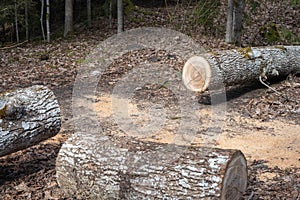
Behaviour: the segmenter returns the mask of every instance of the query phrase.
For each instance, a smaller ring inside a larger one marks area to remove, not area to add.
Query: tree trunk
[[[110,0],[109,3],[109,28],[112,28],[112,0]]]
[[[47,42],[50,42],[50,5],[49,0],[46,0],[46,23],[47,37]]]
[[[64,36],[66,36],[69,32],[73,32],[73,0],[65,0],[65,19]]]
[[[243,14],[245,6],[245,4],[244,0],[229,0],[228,2],[227,21],[226,30],[226,34],[225,41],[228,43],[236,44],[237,45],[241,45],[241,38],[242,22]]]
[[[46,40],[45,37],[44,27],[43,22],[44,7],[44,0],[41,0],[41,12],[40,21],[41,27],[42,35],[44,42]]]
[[[91,0],[87,0],[87,18],[88,26],[90,29],[92,25],[91,14]]]
[[[230,43],[232,43],[234,41],[233,28],[233,1],[235,0],[228,0],[227,17],[226,34],[225,38],[225,42]]]
[[[118,25],[118,33],[120,33],[124,31],[124,27],[123,12],[123,1],[121,0],[117,0],[117,6],[118,12],[117,10]]]
[[[61,124],[60,109],[58,102],[53,93],[46,86],[34,86],[25,89],[21,89],[11,92],[0,94],[0,156],[3,156],[31,146],[55,135],[59,132]]]
[[[28,0],[25,0],[25,32],[26,36],[25,34],[26,40],[29,40],[29,32],[28,17]]]
[[[61,188],[66,194],[79,199],[135,199],[139,200],[144,199],[198,199],[205,198],[228,199],[232,200],[239,199],[246,189],[247,181],[247,177],[246,160],[243,154],[237,150],[225,150],[212,148],[179,146],[175,145],[144,142],[133,140],[124,140],[124,138],[110,138],[94,134],[86,134],[74,133],[62,147],[59,153],[56,164],[57,180]]]
[[[14,8],[15,12],[15,24],[16,38],[18,44],[19,42],[19,37],[18,22],[18,12],[17,5],[17,1],[15,1],[15,5],[14,3],[15,7],[15,10]]]
[[[184,83],[189,90],[202,92],[208,88],[211,89],[217,89],[220,85],[229,85],[249,83],[259,79],[260,77],[265,78],[274,78],[280,76],[285,76],[293,72],[300,72],[300,46],[276,46],[274,47],[253,47],[241,48],[236,50],[232,50],[213,52],[190,58],[184,65],[182,77]]]

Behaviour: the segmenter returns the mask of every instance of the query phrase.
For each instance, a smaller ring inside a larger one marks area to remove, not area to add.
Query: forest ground
[[[59,150],[64,141],[74,132],[72,107],[72,91],[77,72],[87,55],[102,41],[115,33],[115,26],[110,30],[105,19],[94,22],[94,29],[84,29],[66,39],[62,38],[57,38],[50,43],[34,42],[27,43],[19,47],[0,50],[0,92],[38,84],[46,85],[53,90],[58,99],[62,109],[63,117],[63,127],[57,136],[25,150],[0,158],[0,194],[3,199],[62,199],[66,198],[60,191],[55,178],[55,161]],[[258,84],[250,86],[227,87],[227,106],[226,123],[222,133],[215,142],[216,147],[241,149],[245,154],[248,161],[249,182],[247,191],[244,195],[244,199],[300,199],[300,128],[299,115],[300,77],[294,74],[272,85],[274,88],[284,94],[287,99]],[[126,29],[145,26],[157,26],[178,29],[189,35],[203,46],[206,50],[234,48],[223,42],[225,7],[223,3],[220,13],[214,23],[216,27],[204,28],[194,23],[195,21],[187,17],[191,21],[176,17],[170,17],[174,10],[184,16],[186,11],[179,6],[173,5],[166,8],[141,8],[126,18]],[[132,67],[139,56],[141,62],[150,60],[154,56],[162,63],[168,63],[178,71],[182,69],[184,61],[176,57],[171,59],[163,52],[155,53],[149,49],[141,52],[131,52],[115,62],[99,82],[106,91],[99,91],[95,108],[99,113],[105,127],[112,127],[109,118],[111,114],[110,101],[110,92],[114,85],[126,72],[126,67],[129,63]],[[299,8],[292,7],[284,2],[274,1],[257,8],[256,13],[251,14],[252,23],[247,23],[244,28],[243,39],[244,45],[266,45],[267,40],[262,39],[258,29],[270,21],[270,16],[278,21],[280,25],[290,27],[294,34],[300,34],[299,19]],[[132,105],[144,105],[137,110],[134,110],[137,122],[143,120],[138,116],[144,116],[148,104],[143,102],[149,94],[156,97],[152,101],[164,101],[166,105],[177,105],[172,94],[163,88],[159,88],[151,85],[138,92],[132,101]],[[205,120],[210,114],[208,93],[196,94],[196,100],[200,106],[199,112],[202,116],[205,124]],[[172,132],[172,127],[167,134],[158,134],[150,139],[160,142],[168,142]],[[43,54],[49,55],[49,59],[41,60]],[[284,39],[276,44],[284,44],[288,42]],[[173,110],[171,106],[166,109]]]

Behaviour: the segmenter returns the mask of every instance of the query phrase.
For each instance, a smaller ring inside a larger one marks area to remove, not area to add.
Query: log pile
[[[0,156],[4,156],[22,149],[24,149],[34,145],[57,134],[60,130],[61,122],[60,108],[57,100],[52,91],[44,86],[33,86],[31,87],[17,90],[0,94]]]
[[[182,78],[184,83],[187,88],[193,91],[202,92],[208,89],[217,89],[221,86],[249,83],[259,79],[259,77],[268,78],[268,79],[280,76],[285,76],[291,73],[296,73],[300,72],[300,46],[276,46],[274,47],[250,47],[230,50],[213,52],[191,57],[184,66]]]

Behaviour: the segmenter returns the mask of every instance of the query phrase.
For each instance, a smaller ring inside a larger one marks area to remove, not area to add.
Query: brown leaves
[[[299,101],[300,93],[298,85],[299,85],[300,79],[299,77],[292,77],[285,81],[280,84],[275,86],[276,90],[283,94],[280,96],[271,90],[267,90],[261,97],[250,100],[248,104],[244,109],[249,116],[259,119],[263,121],[272,119],[280,117],[287,117],[299,121],[300,110],[299,107]]]

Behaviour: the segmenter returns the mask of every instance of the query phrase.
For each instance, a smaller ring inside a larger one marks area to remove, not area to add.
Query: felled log
[[[31,87],[17,90],[0,94],[0,156],[2,156],[27,148],[53,136],[59,132],[61,124],[60,108],[57,100],[52,91],[44,86],[33,86]]]
[[[209,88],[216,89],[221,85],[225,86],[229,85],[250,83],[256,80],[259,80],[259,77],[266,78],[274,78],[280,76],[285,76],[293,72],[300,72],[300,46],[276,46],[274,47],[250,47],[231,50],[221,51],[208,53],[192,57],[184,64],[182,79],[187,88],[193,91],[202,92]]]
[[[95,134],[82,134],[76,133],[70,137],[62,147],[59,153],[56,164],[57,180],[59,185],[64,193],[72,198],[87,199],[128,199],[133,200],[150,199],[200,199],[204,198],[208,199],[226,199],[230,200],[239,199],[246,189],[247,181],[247,177],[246,160],[241,151],[199,147],[191,147],[145,142],[134,140],[127,141],[123,138],[117,138],[113,139]]]

